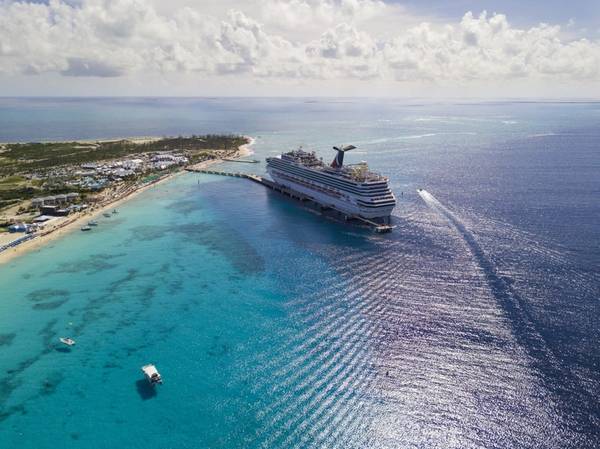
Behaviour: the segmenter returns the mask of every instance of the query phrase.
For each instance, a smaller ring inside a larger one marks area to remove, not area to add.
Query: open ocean
[[[398,199],[392,235],[380,235],[323,219],[294,202],[246,180],[188,173],[139,195],[89,233],[74,233],[0,267],[0,447],[25,449],[118,448],[600,448],[600,103],[546,103],[524,102],[452,103],[364,99],[0,99],[0,141],[56,140],[213,133],[241,133],[256,137],[254,158],[261,159],[301,145],[333,159],[332,144],[354,144],[359,148],[347,154],[348,163],[367,159],[373,169],[387,174]],[[139,367],[150,362],[157,364],[165,383],[154,391],[145,384]],[[264,164],[228,164],[224,167],[264,173]],[[71,351],[62,347],[57,338],[68,334],[78,341]]]

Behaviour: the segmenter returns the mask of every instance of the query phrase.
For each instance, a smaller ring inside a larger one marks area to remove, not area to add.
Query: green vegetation
[[[156,174],[155,174],[145,177],[141,180],[144,184],[152,182],[158,179],[159,179],[160,176]]]
[[[126,140],[99,142],[84,142],[22,143],[0,144],[0,210],[36,196],[44,196],[72,192],[84,193],[87,191],[65,181],[73,179],[75,171],[80,169],[81,164],[92,163],[161,152],[174,152],[185,155],[191,163],[216,158],[216,151],[235,151],[240,146],[247,143],[245,137],[233,135],[195,135],[188,137],[170,137],[142,142]]]
[[[13,176],[9,176],[4,178],[0,178],[0,187],[1,189],[3,185],[12,185],[19,184],[25,182],[26,182],[26,178],[25,178],[21,176],[15,175]]]
[[[189,137],[164,138],[154,141],[142,143],[126,140],[93,143],[85,142],[27,143],[6,144],[0,148],[0,177],[11,177],[15,175],[38,170],[67,165],[75,165],[119,158],[142,153],[182,150],[190,155],[193,160],[197,153],[203,151],[226,150],[234,150],[246,142],[245,137],[230,135],[212,135],[194,136]]]
[[[2,178],[0,178],[0,208],[11,206],[20,202],[24,198],[30,198],[35,191],[35,189],[28,185],[27,181],[24,177],[15,175]]]

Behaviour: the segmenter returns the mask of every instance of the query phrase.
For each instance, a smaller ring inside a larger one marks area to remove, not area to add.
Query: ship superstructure
[[[389,223],[389,217],[396,204],[396,200],[388,185],[388,178],[370,171],[366,162],[349,165],[343,165],[345,152],[352,150],[354,146],[350,145],[345,147],[333,147],[337,154],[332,162],[328,167],[314,152],[308,152],[301,149],[281,154],[280,156],[267,158],[267,171],[276,183],[291,190],[295,191],[309,198],[321,206],[332,208],[350,217],[356,216],[378,221],[382,223]]]

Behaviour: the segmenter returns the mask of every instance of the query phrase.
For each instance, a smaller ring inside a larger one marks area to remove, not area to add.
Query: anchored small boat
[[[98,222],[96,221],[90,221],[86,224],[89,226],[93,226],[92,227],[98,226]]]
[[[111,216],[111,214],[109,213],[103,213],[103,216],[107,218],[110,218]]]
[[[67,337],[61,337],[59,340],[64,344],[69,346],[73,346],[76,344],[75,340],[72,339]]]
[[[144,365],[141,369],[150,385],[161,384],[162,384],[162,377],[153,364]]]
[[[118,214],[118,212],[115,208],[112,212],[112,214]]]
[[[89,226],[85,226],[81,227],[81,231],[90,231],[92,228],[88,225]]]

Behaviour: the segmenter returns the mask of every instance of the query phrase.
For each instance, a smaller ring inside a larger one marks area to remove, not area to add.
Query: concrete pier
[[[277,192],[301,202],[310,202],[316,205],[320,212],[330,209],[334,210],[343,216],[345,221],[356,220],[370,227],[377,233],[384,233],[391,232],[394,227],[388,224],[381,224],[363,217],[357,216],[347,216],[344,212],[338,211],[330,207],[325,207],[320,204],[315,202],[309,197],[297,192],[279,185],[270,180],[257,175],[239,172],[230,172],[218,170],[186,168],[186,171],[199,173],[233,177],[242,178],[255,182]]]
[[[222,158],[223,161],[239,163],[244,163],[253,164],[261,162],[258,160],[253,159],[249,160],[239,159],[226,158]]]

